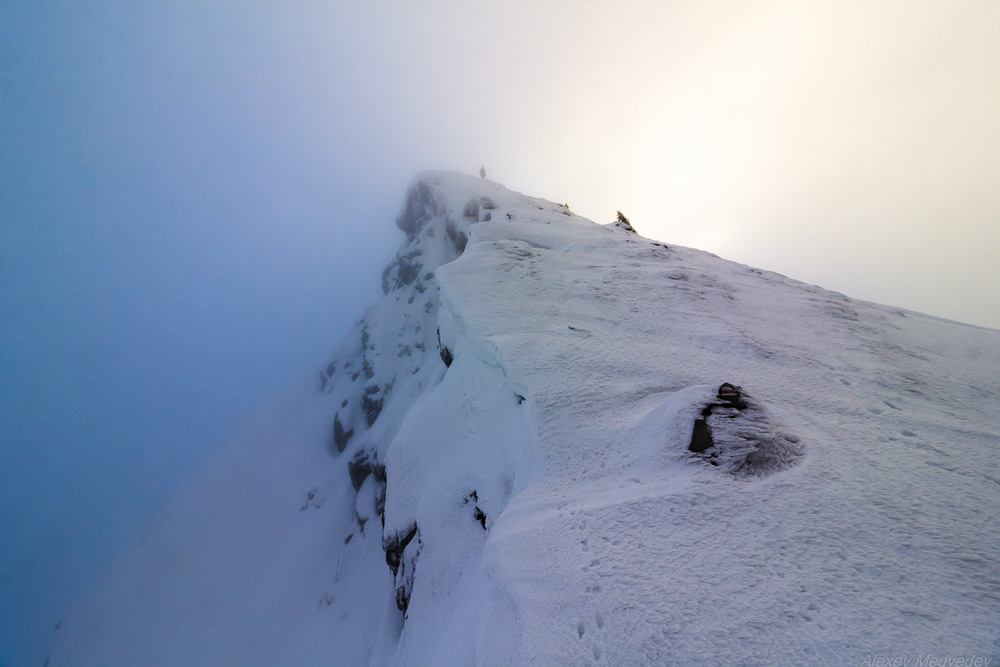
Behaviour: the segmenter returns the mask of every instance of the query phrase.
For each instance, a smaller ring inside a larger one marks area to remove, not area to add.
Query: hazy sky
[[[265,399],[304,373],[315,373],[350,325],[379,294],[379,274],[402,238],[392,224],[412,173],[421,169],[479,170],[513,189],[569,204],[579,214],[607,223],[620,208],[644,236],[698,248],[858,297],[1000,329],[1000,2],[594,2],[254,2],[246,0],[155,3],[0,0],[0,664],[18,664],[43,657],[53,622],[210,451]]]

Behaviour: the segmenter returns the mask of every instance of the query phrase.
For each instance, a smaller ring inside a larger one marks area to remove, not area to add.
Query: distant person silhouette
[[[479,172],[481,179],[485,179],[486,172],[484,166],[481,166]]]

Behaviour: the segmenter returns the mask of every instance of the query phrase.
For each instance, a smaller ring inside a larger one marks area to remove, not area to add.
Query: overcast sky
[[[568,204],[577,214],[608,223],[620,208],[644,236],[698,248],[857,297],[1000,329],[1000,2],[646,2],[222,2],[141,3],[5,0],[0,12],[0,664],[20,664],[43,657],[52,624],[210,452],[264,400],[303,374],[314,374],[354,320],[379,294],[379,273],[403,238],[393,225],[411,175],[421,169],[479,170],[512,189]]]

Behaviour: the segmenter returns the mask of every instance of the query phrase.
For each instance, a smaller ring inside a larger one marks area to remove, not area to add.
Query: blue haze
[[[988,2],[962,6],[895,0],[882,3],[672,2],[579,3],[567,0],[376,2],[234,0],[150,2],[0,0],[0,666],[42,664],[58,616],[89,587],[212,450],[269,398],[304,373],[314,374],[357,316],[379,293],[379,274],[403,236],[392,224],[411,176],[421,168],[479,171],[515,190],[569,204],[576,213],[604,223],[622,209],[643,236],[706,250],[862,298],[992,327],[1000,324],[997,214],[1000,209],[1000,96],[995,85],[1000,8]]]
[[[247,5],[247,12],[201,10],[194,4],[151,9],[152,3],[28,3],[0,4],[0,665],[40,664],[59,614],[91,584],[194,469],[265,399],[322,364],[352,322],[378,294],[380,271],[399,239],[392,223],[412,169],[400,155],[393,167],[371,157],[393,160],[375,129],[362,123],[364,111],[342,103],[332,79],[319,85],[318,44],[287,34],[305,28],[303,16],[284,17]]]

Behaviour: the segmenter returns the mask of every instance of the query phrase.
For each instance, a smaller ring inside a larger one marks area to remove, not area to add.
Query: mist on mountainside
[[[992,543],[1000,518],[998,443],[1000,333],[860,301],[699,251],[647,239],[616,221],[596,225],[564,205],[520,195],[484,178],[430,171],[414,179],[396,223],[406,238],[382,274],[382,297],[366,311],[320,371],[261,412],[145,533],[90,596],[67,612],[54,637],[49,664],[329,664],[548,664],[857,663],[884,655],[990,657],[998,651],[1000,568]]]

